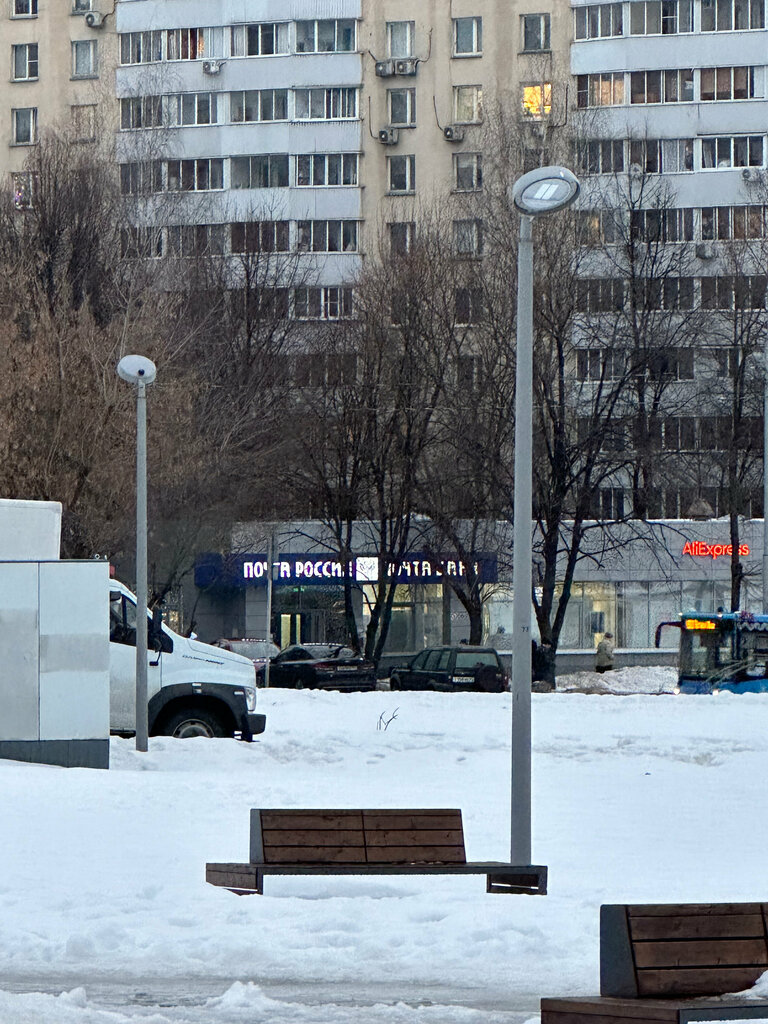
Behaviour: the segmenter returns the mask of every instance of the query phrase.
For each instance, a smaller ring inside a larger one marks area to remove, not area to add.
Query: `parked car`
[[[336,644],[317,644],[290,645],[270,660],[269,682],[271,687],[320,688],[343,690],[372,690],[376,688],[375,664],[355,654],[351,648]],[[257,669],[257,685],[264,685],[265,668]]]
[[[491,648],[461,645],[428,648],[420,652],[404,666],[393,668],[390,674],[390,686],[392,690],[443,690],[447,691],[462,690],[492,692],[500,692],[508,689],[508,678],[497,651]]]
[[[268,659],[277,655],[280,650],[277,644],[268,640],[251,638],[233,639],[222,638],[214,642],[214,646],[236,653],[253,661],[256,670],[264,667]]]

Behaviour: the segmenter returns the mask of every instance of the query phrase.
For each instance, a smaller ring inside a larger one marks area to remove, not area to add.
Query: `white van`
[[[148,619],[148,727],[150,735],[168,735],[180,738],[195,736],[237,736],[248,741],[265,730],[266,715],[255,713],[256,703],[255,668],[250,659],[175,633],[156,616]],[[110,732],[120,735],[132,735],[135,731],[136,641],[136,598],[121,582],[110,580]]]

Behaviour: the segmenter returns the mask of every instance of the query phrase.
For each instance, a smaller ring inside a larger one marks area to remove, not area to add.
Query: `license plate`
[[[453,683],[473,683],[475,678],[471,676],[453,676]]]

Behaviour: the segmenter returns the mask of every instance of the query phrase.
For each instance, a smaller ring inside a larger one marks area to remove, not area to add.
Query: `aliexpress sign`
[[[721,556],[732,556],[732,544],[709,544],[699,541],[689,541],[685,543],[682,554],[697,557],[710,557],[715,559]],[[738,553],[740,557],[745,557],[750,555],[750,547],[746,544],[739,545]]]

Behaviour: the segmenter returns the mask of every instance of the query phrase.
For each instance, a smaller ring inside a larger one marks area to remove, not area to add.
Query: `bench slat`
[[[265,851],[268,855],[273,847],[333,846],[356,847],[365,847],[365,838],[362,829],[263,829],[262,836]]]
[[[274,846],[265,851],[264,864],[312,863],[319,864],[354,864],[366,862],[366,852],[363,846],[348,847],[338,846],[315,846],[297,847],[293,846],[285,847]]]
[[[453,863],[460,864],[466,862],[464,848],[455,846],[418,846],[406,845],[400,846],[367,847],[367,862],[372,864],[379,863]]]
[[[631,905],[626,906],[627,913],[630,918],[656,916],[668,917],[706,915],[761,914],[766,905],[759,903],[721,903],[717,904],[665,904],[655,905],[651,904]]]
[[[741,991],[751,987],[764,972],[765,966],[733,967],[666,970],[647,970],[638,972],[638,993],[640,997],[670,998],[694,996],[712,996]]]
[[[363,823],[362,816],[363,812],[358,810],[298,810],[272,809],[260,811],[262,830],[277,829],[362,828]]]
[[[731,939],[725,940],[706,939],[697,941],[668,941],[635,943],[634,948],[636,965],[639,970],[644,968],[689,967],[705,967],[712,968],[729,966],[768,965],[768,952],[764,939]]]
[[[431,809],[423,810],[363,810],[363,823],[366,830],[391,829],[452,829],[463,830],[461,810]]]
[[[758,913],[744,913],[740,914],[690,915],[650,916],[646,917],[630,916],[630,930],[633,941],[661,939],[740,938],[761,937],[765,935],[765,928],[762,915]]]
[[[365,842],[368,847],[402,846],[407,845],[428,845],[463,846],[463,830],[441,829],[422,829],[416,830],[392,829],[373,831],[366,827],[365,834]]]

